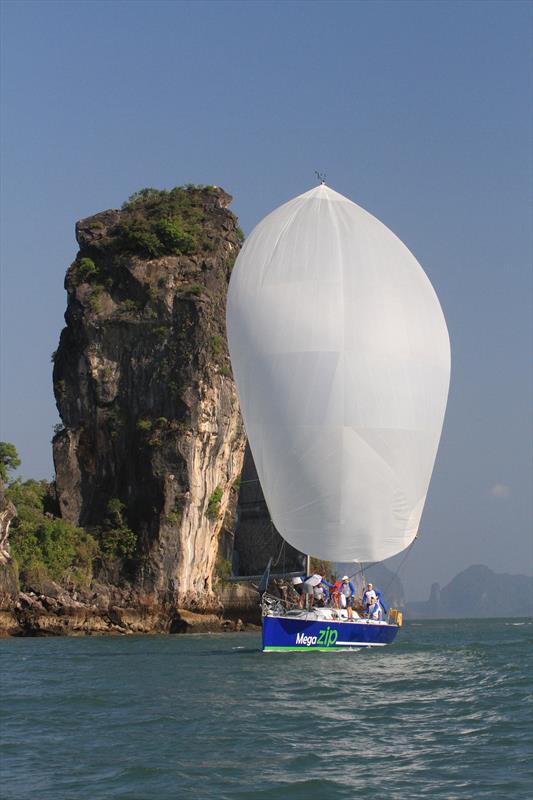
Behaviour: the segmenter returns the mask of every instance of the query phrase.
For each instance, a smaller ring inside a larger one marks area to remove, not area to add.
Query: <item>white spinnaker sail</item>
[[[448,333],[440,304],[427,276],[405,245],[375,217],[323,184],[274,210],[254,228],[237,258],[229,285],[227,320],[230,353],[245,425],[259,478],[273,522],[284,538],[299,550],[328,560],[378,562],[408,547],[417,533],[441,434],[449,386],[450,352]]]

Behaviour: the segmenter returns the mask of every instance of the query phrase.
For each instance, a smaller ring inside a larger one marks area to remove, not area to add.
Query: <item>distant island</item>
[[[366,580],[371,582],[383,592],[384,598],[388,606],[396,606],[404,611],[406,621],[414,619],[514,617],[533,616],[533,577],[500,573],[496,573],[484,565],[472,565],[460,572],[442,589],[438,583],[433,583],[428,600],[422,601],[413,601],[406,599],[406,593],[400,578],[383,563],[367,567],[364,572]],[[355,572],[353,564],[336,564],[336,568],[340,575],[344,573],[351,575]]]
[[[533,615],[533,577],[494,572],[484,565],[473,565],[458,574],[442,590],[438,582],[432,585],[429,598],[425,601],[412,601],[407,603],[408,616],[412,618],[458,618],[501,617],[524,617]]]

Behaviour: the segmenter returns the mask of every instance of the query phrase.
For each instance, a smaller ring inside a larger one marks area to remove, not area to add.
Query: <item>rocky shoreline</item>
[[[52,581],[47,581],[42,591],[19,592],[18,597],[0,609],[0,637],[70,636],[99,635],[203,633],[260,630],[260,619],[256,593],[243,585],[222,587],[217,607],[193,610],[177,607],[170,603],[162,603],[149,596],[133,598],[124,593],[120,598],[115,590],[111,595],[104,590],[93,594],[93,598],[79,597],[78,593],[71,594]]]

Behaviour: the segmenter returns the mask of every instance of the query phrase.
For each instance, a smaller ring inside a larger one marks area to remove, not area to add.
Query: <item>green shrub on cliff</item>
[[[197,296],[201,295],[206,289],[205,285],[198,283],[194,283],[184,287],[184,291],[190,294]]]
[[[220,510],[221,501],[223,493],[222,487],[217,486],[209,499],[206,512],[207,516],[214,518],[218,517]]]
[[[115,497],[110,499],[107,504],[107,513],[111,520],[111,524],[121,525],[123,521],[123,512],[125,508],[125,505],[120,499]]]
[[[109,499],[106,509],[106,514],[103,527],[99,532],[100,546],[102,554],[105,558],[114,559],[118,558],[127,559],[132,557],[135,553],[137,546],[137,536],[128,526],[124,517],[125,505],[119,498],[114,497]]]
[[[194,237],[184,229],[183,224],[180,220],[174,219],[164,219],[159,222],[156,227],[157,234],[166,252],[178,255],[192,253],[197,249],[197,244]]]
[[[21,462],[15,446],[11,443],[2,441],[0,444],[0,477],[6,484],[8,480],[8,471],[17,469]]]
[[[98,276],[98,269],[92,258],[85,257],[80,259],[77,263],[75,274],[77,284],[89,282]]]
[[[198,192],[203,190],[193,186],[185,188],[177,187],[169,191],[146,188],[134,193],[122,207],[122,218],[112,231],[113,247],[117,247],[152,258],[168,255],[191,254],[210,245],[207,234],[202,224],[205,219],[202,199]]]
[[[137,207],[145,205],[150,202],[156,201],[160,199],[161,195],[166,193],[166,191],[148,187],[140,190],[134,193],[123,203],[122,208],[124,210],[131,210]]]
[[[88,303],[93,313],[97,314],[102,311],[102,301],[103,295],[105,291],[105,287],[101,284],[93,284],[91,293],[88,299]]]
[[[158,221],[140,217],[135,217],[118,223],[114,231],[125,249],[153,258],[157,258],[163,255],[177,255],[193,253],[198,249],[198,244],[191,230],[187,230],[187,226],[184,220],[179,218],[166,218]]]
[[[223,336],[217,335],[211,338],[211,350],[213,355],[216,356],[220,355],[223,351],[225,342]]]
[[[45,500],[48,484],[44,481],[29,480],[24,482],[17,480],[9,487],[7,494],[17,509],[17,516],[13,521],[10,531],[11,552],[21,574],[21,582],[24,587],[36,576],[45,576],[62,583],[69,583],[75,586],[83,586],[88,584],[92,576],[92,563],[98,551],[98,545],[89,533],[45,512]]]
[[[164,250],[164,246],[152,228],[148,220],[141,217],[134,217],[134,218],[120,222],[113,231],[118,237],[123,248],[132,252],[137,252],[150,258],[156,258],[163,254]]]
[[[122,310],[128,313],[134,313],[139,312],[142,308],[142,304],[137,300],[130,298],[126,298],[122,303]]]
[[[14,503],[17,508],[17,516],[12,525],[10,536],[12,535],[14,526],[25,531],[32,532],[37,525],[44,517],[44,500],[47,489],[47,485],[46,481],[27,480],[23,482],[19,479],[11,484],[6,493],[10,500]]]
[[[136,426],[138,430],[143,432],[147,432],[151,430],[153,425],[152,420],[144,418],[137,421]]]
[[[135,553],[137,545],[137,535],[128,527],[122,524],[122,526],[103,531],[102,530],[100,538],[101,548],[104,555],[109,558],[131,558]]]
[[[216,560],[215,569],[215,575],[219,580],[223,581],[231,577],[232,572],[232,568],[231,563],[228,559],[218,556]]]

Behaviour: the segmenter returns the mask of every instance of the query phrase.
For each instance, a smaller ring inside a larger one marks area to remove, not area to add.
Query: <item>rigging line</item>
[[[398,577],[400,570],[410,554],[415,543],[418,537],[416,535],[415,537],[407,549],[398,567],[393,574],[393,576],[389,582],[385,590],[383,590],[383,595],[387,592],[392,585],[395,579]]]
[[[270,538],[268,543],[268,547],[270,548],[273,542],[276,535],[277,533],[279,537],[283,539],[277,530],[274,526],[271,518],[270,517],[268,524],[270,531]],[[278,563],[277,559],[274,565]],[[279,558],[279,553],[278,555],[278,560]]]
[[[365,567],[362,561],[361,564],[361,569],[358,570],[350,576],[349,577],[350,580],[355,577],[361,574],[363,578],[366,582],[365,571]],[[370,569],[381,562],[377,561],[378,562],[373,562],[369,564],[367,564],[366,569]]]
[[[273,566],[275,566],[279,563],[282,553],[284,556],[284,565],[285,563],[285,548],[286,542],[278,531],[278,534],[282,540],[280,549],[278,555],[276,559],[273,563]],[[271,520],[272,539],[276,531]],[[284,570],[285,572],[285,567]]]

